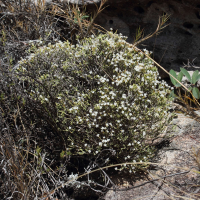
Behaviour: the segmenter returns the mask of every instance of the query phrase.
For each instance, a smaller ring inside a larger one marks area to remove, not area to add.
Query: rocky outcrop
[[[177,114],[177,118],[175,118],[171,124],[176,125],[176,128],[172,134],[173,135],[169,144],[159,150],[154,162],[158,162],[158,165],[152,165],[153,168],[149,170],[146,176],[141,177],[136,180],[135,181],[133,177],[119,174],[112,177],[112,181],[117,185],[117,191],[111,190],[107,192],[107,193],[103,199],[106,200],[124,200],[128,199],[159,200],[182,199],[200,199],[199,193],[200,189],[198,185],[200,176],[198,172],[200,168],[200,152],[199,148],[200,140],[200,123],[193,119],[188,116],[181,114]],[[195,111],[196,114],[200,116],[200,111]]]
[[[184,63],[188,63],[188,60],[194,60],[194,66],[200,66],[200,1],[198,0],[148,0],[108,0],[106,5],[108,5],[96,20],[96,23],[102,26],[108,30],[112,27],[114,31],[120,32],[128,37],[128,42],[133,43],[136,31],[139,27],[144,30],[144,34],[147,35],[154,32],[157,27],[159,16],[166,14],[170,15],[169,25],[156,37],[150,39],[144,42],[138,47],[147,49],[154,52],[153,57],[158,62],[167,70],[173,69],[176,71],[180,71],[180,67],[182,67]],[[99,4],[102,0],[68,0],[72,3],[87,4],[90,11],[96,9],[93,3]],[[169,76],[161,72],[161,76],[164,77]],[[194,70],[191,67],[190,70]]]

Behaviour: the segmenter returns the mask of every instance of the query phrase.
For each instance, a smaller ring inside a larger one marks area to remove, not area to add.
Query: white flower
[[[124,94],[123,93],[122,98],[126,99],[126,94]]]
[[[91,113],[94,111],[91,109],[88,111]]]
[[[141,67],[138,65],[136,65],[134,69],[136,70],[134,71],[140,72],[142,68],[143,67]]]
[[[108,157],[105,161],[106,164],[109,160],[109,159]]]
[[[143,138],[146,134],[145,131],[143,131]]]

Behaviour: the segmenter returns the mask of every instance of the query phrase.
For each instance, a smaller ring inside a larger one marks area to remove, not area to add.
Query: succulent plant
[[[106,164],[110,159],[119,162],[142,162],[149,161],[152,157],[154,153],[154,147],[148,142],[161,134],[167,124],[171,121],[172,115],[169,111],[171,100],[169,97],[170,88],[165,81],[158,80],[158,72],[152,61],[146,57],[143,53],[135,49],[125,41],[126,37],[109,32],[106,34],[95,36],[78,41],[78,45],[72,45],[68,42],[59,42],[54,45],[49,44],[36,50],[27,58],[20,61],[19,66],[16,71],[20,84],[24,84],[24,89],[31,99],[41,104],[43,108],[42,112],[48,116],[47,122],[56,130],[61,133],[66,146],[64,153],[74,155],[80,155],[84,154],[94,158],[101,158]],[[131,173],[136,171],[136,166],[129,167],[125,165],[118,170],[126,169]],[[148,51],[144,50],[145,54],[149,55]]]
[[[183,76],[186,76],[187,80],[189,83],[188,90],[191,91],[193,95],[196,99],[200,99],[200,92],[197,86],[198,80],[200,79],[200,75],[198,70],[194,71],[191,77],[190,75],[186,69],[182,68],[180,68],[181,70],[177,76],[175,71],[171,69],[170,72],[170,74],[174,76],[180,83],[182,80]],[[172,90],[171,95],[173,98],[177,98],[182,99],[181,90],[180,92],[181,84],[177,82],[174,78],[170,76],[171,81],[173,85],[174,85],[177,90],[178,88],[178,96],[176,95],[174,90]],[[189,92],[188,91],[185,95],[185,98],[189,99],[194,102],[196,102],[190,98]]]

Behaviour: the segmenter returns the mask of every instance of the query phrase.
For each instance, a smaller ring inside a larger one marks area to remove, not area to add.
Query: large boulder
[[[183,65],[182,64],[195,59],[194,66],[200,66],[200,42],[199,38],[200,34],[200,4],[199,0],[167,0],[117,0],[108,0],[106,4],[107,6],[99,16],[95,22],[108,30],[112,28],[128,37],[128,42],[132,43],[134,41],[134,37],[138,28],[144,29],[144,34],[147,35],[154,32],[157,28],[159,16],[166,14],[170,15],[169,25],[156,37],[154,37],[144,42],[141,48],[146,48],[154,52],[154,59],[158,62],[167,70],[173,69],[178,72]],[[81,6],[84,3],[88,5],[88,10],[96,10],[95,4],[99,5],[102,0],[67,0],[71,3],[77,3]],[[160,74],[163,78],[168,75],[162,72]]]

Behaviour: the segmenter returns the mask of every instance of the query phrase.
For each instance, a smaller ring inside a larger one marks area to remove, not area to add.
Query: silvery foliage
[[[43,46],[36,50],[27,58],[20,61],[17,72],[20,83],[29,83],[24,86],[25,93],[28,93],[30,98],[41,103],[48,114],[61,132],[66,138],[67,154],[80,155],[86,154],[91,157],[95,157],[97,166],[103,166],[97,158],[105,160],[102,164],[109,163],[109,158],[113,158],[118,162],[143,162],[148,161],[153,157],[154,151],[153,146],[149,146],[150,141],[161,134],[166,126],[171,120],[173,114],[169,112],[171,100],[168,96],[170,92],[170,88],[165,81],[159,81],[158,72],[152,61],[141,52],[135,49],[125,41],[124,36],[109,32],[106,34],[87,38],[81,41],[77,40],[77,45],[72,45],[68,42],[59,42],[54,45]],[[132,166],[124,165],[116,170],[126,169],[131,173],[136,171],[139,166]],[[150,55],[148,51],[144,50],[145,54]]]

